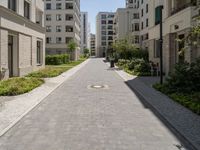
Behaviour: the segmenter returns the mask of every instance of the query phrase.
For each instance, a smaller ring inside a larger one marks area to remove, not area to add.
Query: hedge
[[[61,54],[63,55],[47,55],[46,58],[46,65],[59,65],[69,63],[70,59],[69,61],[69,55],[65,54]]]

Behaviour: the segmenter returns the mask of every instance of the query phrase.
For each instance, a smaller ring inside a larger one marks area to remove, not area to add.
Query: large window
[[[30,3],[25,0],[24,3],[24,17],[28,19],[30,19]]]
[[[62,9],[62,4],[61,3],[57,3],[56,6],[57,11],[58,9]]]
[[[42,42],[41,41],[37,41],[37,64],[40,65],[42,64]]]
[[[16,11],[16,0],[8,0],[8,8],[14,11]]]
[[[51,8],[51,3],[47,3],[46,6],[46,10],[50,10]]]
[[[63,20],[62,19],[62,18],[61,14],[57,14],[56,16],[56,20],[59,21]]]

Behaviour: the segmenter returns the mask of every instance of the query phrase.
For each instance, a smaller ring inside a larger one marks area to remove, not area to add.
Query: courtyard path
[[[0,150],[183,150],[185,149],[180,147],[181,143],[177,138],[162,122],[159,118],[157,118],[151,110],[144,106],[140,100],[132,90],[128,87],[124,81],[115,71],[111,69],[104,63],[102,59],[92,59],[83,68],[53,92],[36,107],[3,136],[0,139]],[[105,86],[101,88],[100,86]]]

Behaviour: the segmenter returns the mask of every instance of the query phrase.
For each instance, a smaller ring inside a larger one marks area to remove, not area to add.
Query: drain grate
[[[90,85],[89,84],[88,89],[108,89],[108,85]]]

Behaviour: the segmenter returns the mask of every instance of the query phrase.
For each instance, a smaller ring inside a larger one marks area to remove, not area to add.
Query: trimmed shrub
[[[69,63],[70,59],[69,61],[69,55],[67,54],[63,54],[61,55],[47,55],[46,58],[46,65],[58,65],[65,64]]]

